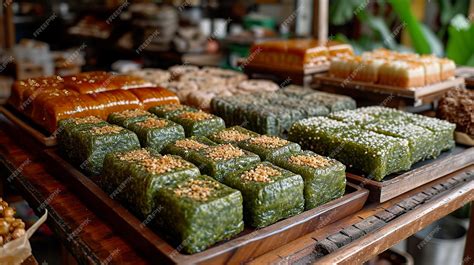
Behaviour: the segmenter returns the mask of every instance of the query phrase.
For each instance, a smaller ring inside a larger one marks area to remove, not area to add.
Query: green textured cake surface
[[[319,154],[325,155],[336,159],[348,166],[362,171],[370,178],[380,180],[384,177],[392,173],[407,170],[411,167],[411,155],[409,147],[409,143],[406,139],[402,139],[384,135],[358,128],[352,125],[322,117],[312,118],[295,123],[290,131],[289,138],[291,140],[298,141],[303,147],[311,150]]]
[[[332,111],[347,109],[352,109],[356,107],[355,101],[348,97],[320,92],[296,86],[290,86],[275,92],[267,92],[257,93],[250,95],[235,95],[231,97],[216,97],[211,102],[211,108],[213,112],[223,118],[228,126],[237,125],[250,129],[258,133],[281,136],[285,137],[289,129],[293,123],[299,120],[311,117],[328,115]]]
[[[217,144],[205,137],[199,136],[193,136],[185,139],[180,139],[174,142],[167,145],[162,151],[163,153],[177,155],[191,162],[191,154],[211,146],[213,146]]]
[[[230,143],[239,145],[238,144],[253,137],[259,136],[260,135],[256,133],[239,126],[234,126],[230,127],[209,135],[209,139],[217,143],[222,144]]]
[[[165,119],[155,118],[148,118],[146,119],[129,124],[128,128],[132,131],[136,133],[141,143],[142,147],[150,147],[160,151],[167,145],[185,137],[184,129],[181,125]]]
[[[223,119],[214,115],[201,111],[192,112],[188,111],[184,111],[174,116],[170,117],[171,120],[183,126],[185,133],[187,137],[194,136],[207,136],[221,130],[225,129],[225,124]]]
[[[202,251],[220,241],[234,236],[243,231],[244,226],[243,217],[243,213],[242,196],[240,192],[226,186],[207,176],[197,176],[175,184],[164,189],[158,195],[156,199],[157,205],[161,210],[157,220],[162,228],[177,245],[181,246],[183,251],[190,254]]]
[[[253,164],[260,162],[259,156],[250,152],[241,149],[230,144],[221,144],[213,146],[197,151],[191,154],[189,159],[193,163],[198,166],[202,173],[210,176],[221,182],[226,175],[238,170],[245,168]]]
[[[103,165],[103,161],[106,155],[111,152],[132,150],[140,148],[140,144],[136,134],[122,127],[114,125],[102,125],[93,127],[81,129],[74,132],[71,137],[71,142],[75,144],[72,152],[74,155],[68,157],[72,162],[80,167],[86,174],[97,175],[101,173]]]
[[[146,119],[156,117],[156,116],[151,113],[141,109],[134,109],[130,110],[127,110],[119,112],[110,113],[107,119],[109,123],[118,125],[123,127],[129,129],[129,125],[136,122],[142,121]]]
[[[70,158],[71,161],[75,161],[78,159],[74,151],[75,145],[73,139],[73,134],[77,131],[94,127],[99,126],[104,126],[108,124],[108,123],[101,119],[95,116],[88,116],[90,117],[78,118],[72,118],[64,119],[58,122],[57,139],[59,148],[62,154]]]
[[[145,217],[156,209],[155,202],[155,198],[162,188],[195,176],[201,175],[198,168],[192,164],[177,156],[167,155],[163,156],[154,154],[148,150],[144,149],[133,150],[133,151],[114,153],[108,154],[104,162],[103,182],[103,186],[113,187],[112,192],[108,187],[111,196],[115,197],[126,204],[130,209],[140,215]]]
[[[263,135],[246,140],[240,143],[239,146],[243,149],[259,155],[262,160],[269,161],[271,162],[277,157],[291,152],[300,151],[301,149],[300,145],[275,136]]]
[[[197,112],[198,110],[189,106],[177,104],[163,104],[165,105],[161,105],[155,106],[149,109],[150,112],[162,118],[169,119],[172,117],[177,115],[183,112]]]
[[[304,183],[304,187],[305,209],[308,210],[316,207],[343,196],[345,192],[346,183],[345,166],[337,160],[332,159],[318,155],[310,151],[302,151],[300,152],[294,152],[279,157],[273,162],[277,165],[303,177]]]
[[[241,191],[244,202],[244,214],[245,222],[251,226],[259,228],[267,226],[276,222],[282,219],[290,217],[300,213],[304,210],[304,201],[303,190],[304,186],[302,177],[291,172],[278,167],[268,162],[263,162],[225,176],[223,180],[224,184]]]

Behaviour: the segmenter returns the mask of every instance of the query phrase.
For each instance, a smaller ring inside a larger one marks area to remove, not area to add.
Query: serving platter
[[[83,200],[99,215],[127,240],[131,242],[144,256],[151,260],[159,259],[162,263],[199,263],[203,262],[215,264],[238,263],[245,262],[283,245],[299,237],[345,217],[353,214],[361,209],[367,200],[369,192],[360,186],[348,183],[346,189],[346,194],[340,198],[290,218],[278,222],[265,228],[257,229],[246,227],[244,231],[235,237],[227,241],[219,243],[202,252],[190,255],[179,252],[180,247],[168,243],[159,231],[155,231],[147,227],[150,215],[144,220],[140,220],[107,194],[88,177],[62,158],[56,148],[45,149],[45,158],[53,175],[68,183]]]
[[[459,145],[448,151],[443,152],[440,156],[435,159],[427,160],[419,162],[413,165],[409,171],[389,175],[381,181],[377,181],[364,177],[360,174],[355,174],[347,173],[348,180],[370,190],[369,200],[381,203],[389,200],[425,184],[445,176],[451,173],[468,166],[474,163],[474,147],[465,147]]]
[[[381,96],[386,98],[389,97],[393,100],[394,97],[401,98],[413,106],[418,106],[432,103],[440,99],[445,92],[453,88],[464,87],[465,81],[463,77],[458,77],[438,83],[426,86],[420,87],[404,88],[392,86],[363,82],[352,80],[333,77],[326,74],[320,74],[314,76],[312,83],[318,90],[351,96],[356,100],[366,101],[368,97],[374,97]]]
[[[12,107],[7,104],[0,106],[0,112],[13,123],[31,136],[36,140],[46,147],[56,146],[57,142],[55,134],[51,134],[47,132],[43,129],[36,125],[28,118]]]

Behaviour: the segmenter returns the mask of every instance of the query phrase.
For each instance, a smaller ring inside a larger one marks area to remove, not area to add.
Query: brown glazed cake
[[[446,95],[440,100],[439,104],[438,113],[437,113],[440,118],[456,124],[456,131],[462,132],[474,137],[474,91],[465,89],[453,89],[446,93]]]
[[[58,121],[67,118],[77,118],[89,116],[97,116],[105,120],[109,113],[132,109],[145,109],[162,104],[175,104],[180,102],[175,94],[161,87],[150,87],[149,83],[138,77],[123,75],[115,75],[105,72],[87,72],[71,76],[64,77],[57,76],[34,78],[15,82],[8,103],[22,113],[49,132],[56,130]]]

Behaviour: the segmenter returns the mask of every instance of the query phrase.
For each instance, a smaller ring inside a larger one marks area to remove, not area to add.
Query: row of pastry
[[[420,87],[437,83],[444,81],[453,77],[455,69],[455,63],[451,60],[430,55],[421,55],[410,53],[403,53],[382,49],[378,49],[371,52],[366,52],[359,56],[349,55],[342,55],[332,58],[329,72],[331,76],[339,78],[384,85],[407,88]]]

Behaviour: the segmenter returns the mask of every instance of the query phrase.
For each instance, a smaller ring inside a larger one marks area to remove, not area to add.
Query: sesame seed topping
[[[281,172],[278,170],[272,167],[263,164],[259,164],[258,166],[253,169],[247,171],[243,174],[241,175],[241,179],[245,181],[264,182],[266,183],[273,182],[273,179],[270,177],[280,176]]]
[[[156,174],[162,174],[171,171],[175,169],[186,168],[190,167],[192,165],[190,163],[182,159],[167,155],[159,157],[151,157],[143,159],[138,161],[139,165],[145,167],[148,172]]]
[[[92,123],[98,123],[103,121],[103,120],[95,116],[87,116],[89,117],[79,118],[74,119],[73,123],[77,125],[81,124]]]
[[[306,166],[314,168],[318,168],[330,165],[330,161],[327,159],[321,156],[305,155],[294,155],[289,158],[289,162],[301,166]]]
[[[134,150],[119,154],[118,157],[120,160],[125,161],[137,161],[147,159],[151,157],[151,155],[149,151],[145,149],[137,149],[139,150]]]
[[[278,148],[286,145],[289,143],[288,141],[278,137],[274,136],[272,136],[262,135],[251,139],[250,142],[250,143],[268,148]]]
[[[129,118],[136,117],[149,114],[147,111],[140,109],[135,109],[131,110],[126,110],[121,112],[113,113],[120,118]]]
[[[218,160],[226,160],[234,158],[243,156],[245,154],[241,149],[230,144],[222,144],[224,145],[213,146],[206,150],[206,155],[210,158]]]
[[[199,121],[206,120],[212,118],[212,115],[202,111],[197,111],[199,112],[184,112],[180,114],[179,115],[180,118],[193,120],[194,121]]]
[[[138,122],[137,125],[146,128],[161,128],[165,127],[168,123],[168,121],[166,120],[151,118],[149,118],[141,122]]]
[[[204,180],[192,179],[194,180],[189,180],[184,183],[179,185],[174,191],[175,194],[181,197],[187,197],[199,201],[207,201],[214,191],[220,188],[220,184],[216,182],[208,180]]]
[[[125,129],[123,128],[118,126],[110,125],[106,125],[108,126],[96,127],[91,129],[91,132],[96,135],[100,135],[112,133],[117,133]]]
[[[208,145],[204,144],[192,139],[183,139],[175,142],[175,146],[188,150],[198,150],[203,149],[209,147]]]
[[[243,141],[248,139],[251,138],[251,135],[247,134],[249,133],[240,132],[236,130],[232,129],[228,130],[224,130],[220,131],[216,134],[216,137],[222,140],[227,141]]]

